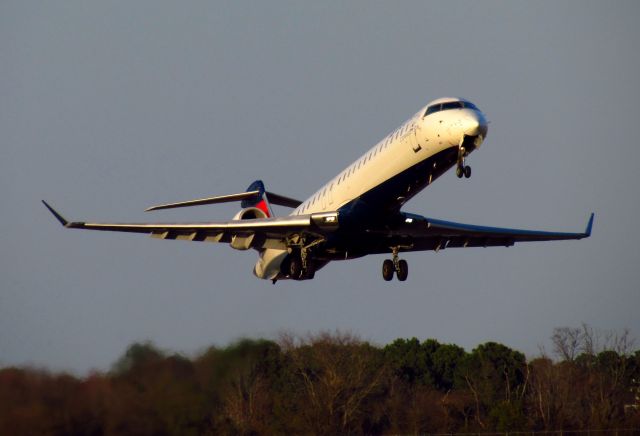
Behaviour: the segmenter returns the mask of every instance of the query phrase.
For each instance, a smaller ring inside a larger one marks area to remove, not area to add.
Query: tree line
[[[433,340],[398,339],[385,346],[377,346],[346,333],[322,333],[303,338],[284,335],[278,340],[244,339],[224,347],[211,347],[194,358],[162,351],[150,343],[133,343],[107,373],[94,373],[85,378],[29,368],[8,367],[0,370],[0,434],[195,434],[409,434],[508,431],[571,430],[619,428],[640,428],[640,350],[633,351],[629,334],[600,334],[587,326],[555,329],[552,338],[555,360],[543,352],[528,361],[523,353],[496,342],[485,342],[469,352],[458,346]]]

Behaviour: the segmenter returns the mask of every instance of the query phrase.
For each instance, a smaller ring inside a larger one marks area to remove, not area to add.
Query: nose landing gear
[[[476,143],[469,142],[471,137],[465,135],[460,143],[458,148],[458,152],[456,174],[458,178],[463,178],[461,177],[470,178],[471,176],[471,167],[465,164],[465,159],[474,147]],[[465,146],[468,145],[469,147]]]
[[[384,281],[391,281],[395,272],[397,277],[399,281],[405,281],[408,276],[408,265],[407,261],[403,259],[399,259],[398,255],[399,249],[398,247],[393,247],[392,250],[393,258],[384,260],[382,268],[382,273]]]
[[[463,178],[461,177],[470,178],[471,176],[471,167],[465,164],[465,158],[468,153],[464,146],[461,143],[458,149],[458,156],[457,163],[456,174],[458,178]]]
[[[458,166],[456,169],[456,174],[458,178],[462,178],[463,176],[466,178],[470,178],[471,174],[471,167],[467,165],[465,167],[464,162],[464,160],[462,164],[458,164]]]

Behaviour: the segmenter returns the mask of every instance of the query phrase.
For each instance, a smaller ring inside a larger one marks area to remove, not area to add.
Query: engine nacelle
[[[231,219],[236,220],[242,220],[251,219],[266,218],[268,217],[266,213],[262,210],[258,208],[254,207],[249,207],[241,210]]]
[[[231,247],[238,250],[247,250],[252,247],[252,243],[254,242],[255,234],[253,233],[247,233],[246,235],[238,234],[233,235],[230,244]],[[233,220],[242,220],[262,218],[266,218],[267,214],[261,209],[254,207],[249,207],[241,210],[233,217]]]
[[[255,265],[253,272],[256,277],[263,279],[276,279],[281,277],[281,266],[283,262],[289,255],[288,250],[272,249],[261,250],[258,259]]]

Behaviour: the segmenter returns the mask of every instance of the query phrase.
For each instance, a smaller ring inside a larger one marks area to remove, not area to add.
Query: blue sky
[[[640,240],[635,223],[640,213],[637,132],[640,112],[638,2],[623,2],[339,2],[41,2],[3,1],[0,11],[0,365],[34,365],[81,373],[109,367],[132,341],[151,340],[163,348],[188,353],[245,336],[275,338],[283,330],[297,334],[341,328],[381,345],[399,337],[433,338],[470,348],[493,339],[535,356],[556,327],[589,324],[597,329],[640,332]],[[144,214],[149,205],[241,191],[260,177],[271,191],[304,199],[430,100],[448,95],[467,97],[481,108],[491,122],[486,143],[469,159],[474,177],[464,181],[448,173],[405,206],[406,211],[472,224],[581,232],[591,211],[596,213],[593,237],[588,240],[408,254],[409,281],[383,283],[380,268],[384,255],[330,264],[310,282],[280,282],[275,286],[252,277],[255,252],[237,252],[223,245],[152,240],[140,235],[63,230],[39,203],[46,198],[69,219],[117,221],[197,221],[229,219],[236,211],[234,204]]]

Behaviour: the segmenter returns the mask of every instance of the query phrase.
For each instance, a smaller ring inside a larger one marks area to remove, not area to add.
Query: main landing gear
[[[304,250],[293,250],[288,259],[288,265],[284,265],[286,274],[292,279],[297,280],[304,280],[313,279],[315,274],[315,270],[311,264],[310,260],[308,258],[307,250],[303,249]]]
[[[324,239],[317,239],[307,244],[305,238],[297,236],[295,240],[291,242],[289,249],[289,254],[282,263],[281,268],[282,274],[294,280],[308,280],[314,278],[316,268],[311,254],[312,248],[324,242]]]
[[[382,268],[382,273],[384,281],[391,281],[395,272],[399,281],[405,281],[408,276],[408,264],[406,260],[400,259],[398,257],[398,253],[399,251],[397,247],[392,248],[393,259],[388,259],[384,260]]]
[[[288,273],[291,278],[295,280],[302,278],[303,272],[303,265],[300,253],[296,253],[292,253],[290,258],[289,263]]]

